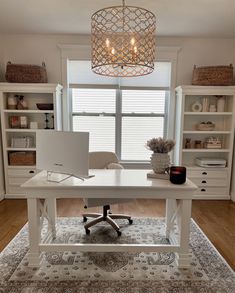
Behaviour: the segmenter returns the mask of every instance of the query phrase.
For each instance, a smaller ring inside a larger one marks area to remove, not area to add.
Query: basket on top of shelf
[[[13,64],[9,61],[7,64],[5,77],[8,82],[25,83],[46,83],[48,82],[47,77],[46,66],[44,62],[43,61],[42,66],[37,65],[25,64]]]
[[[36,152],[31,151],[23,152],[19,151],[17,152],[9,152],[9,165],[16,166],[31,166],[36,164]]]
[[[209,121],[208,122],[204,123],[206,122],[203,122],[196,124],[196,129],[200,131],[213,131],[215,128],[215,124]]]
[[[196,65],[194,65],[192,80],[192,85],[196,85],[209,86],[209,85],[213,86],[225,86],[232,85],[233,81],[233,65],[231,64],[228,66],[210,66],[196,67]]]

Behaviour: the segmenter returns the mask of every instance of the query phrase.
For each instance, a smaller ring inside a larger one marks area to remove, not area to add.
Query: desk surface
[[[143,192],[153,194],[153,192],[164,194],[166,192],[173,195],[174,193],[180,195],[185,198],[185,195],[192,194],[198,188],[188,179],[185,184],[177,185],[172,184],[169,180],[153,179],[147,178],[147,174],[150,170],[128,170],[124,169],[120,170],[107,170],[103,169],[97,170],[90,170],[90,174],[94,174],[95,176],[89,179],[83,181],[75,177],[71,177],[59,183],[47,181],[47,175],[46,171],[42,171],[24,183],[21,187],[25,189],[28,197],[39,194],[42,191],[52,192],[56,193],[58,197],[62,197],[63,192],[70,193],[67,195],[74,195],[76,191],[76,197],[84,197],[88,198],[93,197],[100,197],[102,192],[103,195],[110,193],[114,194],[107,197],[121,197],[125,197],[130,194],[135,193],[130,198],[144,197],[146,196],[138,196],[139,191],[143,195]],[[150,198],[147,193],[146,198]],[[82,195],[79,194],[80,191]]]

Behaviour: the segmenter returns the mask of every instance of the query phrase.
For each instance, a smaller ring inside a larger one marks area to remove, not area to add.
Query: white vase
[[[151,164],[152,168],[155,173],[165,173],[165,171],[169,168],[170,164],[170,158],[168,154],[169,153],[153,153],[151,156]]]

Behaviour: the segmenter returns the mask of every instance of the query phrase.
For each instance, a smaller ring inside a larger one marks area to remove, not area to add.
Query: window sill
[[[150,162],[146,161],[139,162],[137,161],[120,161],[120,165],[121,163],[122,165],[125,169],[151,169],[151,167]]]

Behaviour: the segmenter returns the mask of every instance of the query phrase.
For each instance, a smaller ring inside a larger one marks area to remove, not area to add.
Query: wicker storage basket
[[[36,152],[26,151],[28,152],[10,152],[9,155],[9,165],[31,165],[29,166],[37,164],[36,163]]]
[[[25,83],[47,83],[47,75],[45,63],[42,63],[42,66],[34,65],[17,64],[13,64],[9,61],[7,64],[5,77],[8,82]]]
[[[232,85],[233,81],[233,67],[231,63],[229,66],[214,66],[196,67],[196,65],[194,65],[193,75],[192,80],[192,85],[202,85],[209,86],[207,85],[221,86],[225,86]]]

